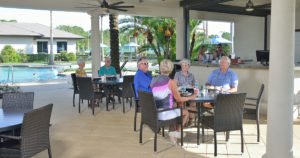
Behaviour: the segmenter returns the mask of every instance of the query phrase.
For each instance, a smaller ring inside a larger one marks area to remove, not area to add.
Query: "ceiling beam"
[[[242,15],[257,16],[261,16],[263,17],[269,15],[271,13],[270,10],[266,9],[255,9],[254,11],[250,12],[245,11],[245,7],[230,6],[228,5],[216,4],[218,5],[214,5],[214,7],[203,7],[197,6],[199,7],[192,7],[189,9],[194,10],[201,11],[216,12],[220,13],[237,14]]]
[[[200,6],[203,7],[207,7],[212,6],[217,4],[226,2],[230,1],[234,1],[232,0],[183,0],[181,1],[180,2],[180,6],[182,7],[186,7],[188,8]]]

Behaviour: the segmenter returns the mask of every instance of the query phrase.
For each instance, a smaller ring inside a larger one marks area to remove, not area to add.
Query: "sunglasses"
[[[148,63],[147,63],[141,63],[139,64],[148,65]]]

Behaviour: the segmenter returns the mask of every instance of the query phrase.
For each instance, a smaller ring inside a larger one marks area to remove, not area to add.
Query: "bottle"
[[[199,89],[199,84],[198,80],[195,80],[194,87],[198,89]]]

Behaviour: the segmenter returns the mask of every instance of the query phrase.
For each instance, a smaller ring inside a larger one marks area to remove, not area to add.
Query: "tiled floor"
[[[76,98],[76,108],[72,107],[72,91],[69,84],[63,82],[59,84],[51,84],[32,86],[21,86],[24,91],[35,91],[35,108],[50,103],[54,103],[54,107],[51,122],[51,142],[53,157],[56,158],[118,158],[122,157],[139,158],[176,158],[186,158],[213,157],[213,136],[211,130],[205,130],[205,142],[196,146],[196,128],[184,129],[187,134],[184,140],[184,146],[175,146],[171,144],[167,137],[158,136],[158,152],[153,152],[153,134],[148,128],[144,128],[143,137],[143,144],[138,144],[139,132],[133,132],[133,119],[134,109],[127,106],[127,111],[124,115],[120,104],[117,105],[115,110],[106,111],[103,103],[100,108],[96,108],[96,113],[93,117],[91,110],[87,108],[86,103],[83,106],[81,114],[78,114],[78,101]],[[256,126],[254,121],[245,121],[244,126],[245,153],[241,155],[240,136],[239,132],[231,132],[230,138],[229,142],[225,142],[225,137],[224,133],[219,133],[218,138],[218,157],[249,157],[253,158],[260,157],[265,153],[266,143],[265,144],[266,134],[266,121],[263,120],[261,126],[261,143],[256,143]],[[294,129],[294,153],[295,157],[300,157],[298,150],[300,146],[300,133],[299,122],[295,122]],[[47,152],[43,152],[34,157],[39,158],[47,157]]]

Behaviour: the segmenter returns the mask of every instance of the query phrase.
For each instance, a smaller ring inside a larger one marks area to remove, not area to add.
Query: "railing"
[[[14,69],[12,64],[9,68],[11,69],[8,69],[7,74],[7,83],[9,83],[10,81],[10,73],[11,71],[11,84],[15,83],[14,82]]]

